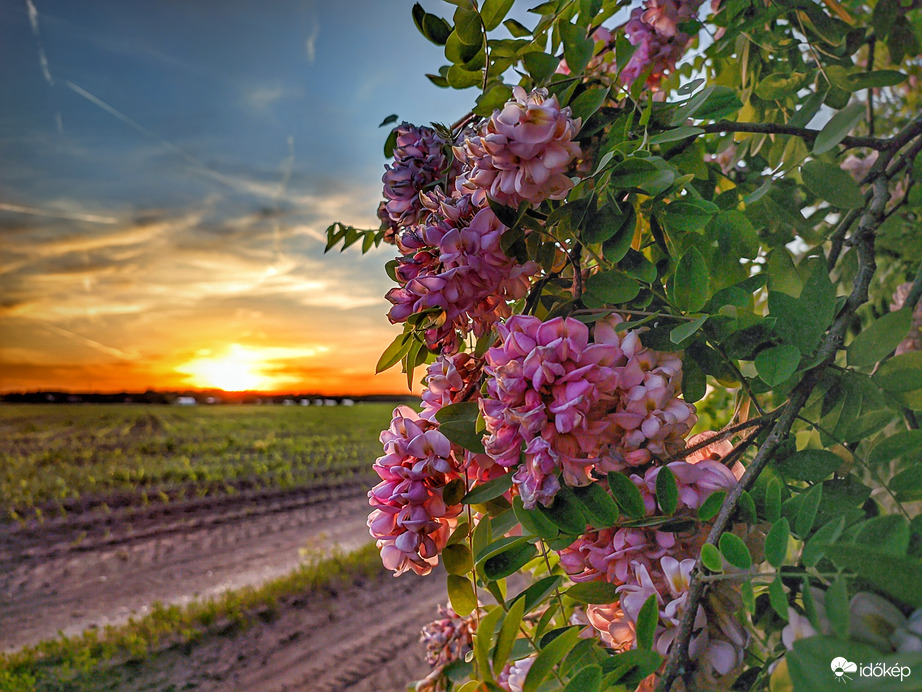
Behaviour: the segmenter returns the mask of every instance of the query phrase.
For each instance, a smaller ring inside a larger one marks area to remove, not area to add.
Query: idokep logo
[[[848,674],[856,674],[862,678],[897,678],[901,681],[910,676],[912,668],[898,664],[889,665],[881,662],[857,664],[849,661],[843,657],[838,657],[832,660],[830,666],[838,681],[844,683],[853,679]]]
[[[838,681],[844,682],[853,679],[845,673],[853,673],[857,672],[858,668],[857,664],[848,661],[843,657],[836,657],[831,663],[831,668]]]

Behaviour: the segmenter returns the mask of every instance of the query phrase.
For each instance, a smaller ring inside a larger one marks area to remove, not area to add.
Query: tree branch
[[[721,133],[732,132],[762,134],[793,135],[812,142],[820,134],[820,130],[808,128],[793,127],[788,125],[769,123],[744,123],[723,121],[716,123],[699,125],[707,133]],[[847,148],[868,148],[879,151],[888,149],[890,140],[873,137],[847,136],[840,143]]]
[[[922,117],[898,134],[891,142],[904,141],[901,145],[888,147],[871,172],[872,194],[870,203],[862,213],[853,240],[859,254],[859,267],[853,282],[852,290],[825,336],[817,353],[819,361],[792,390],[788,403],[780,415],[737,486],[727,495],[706,542],[715,546],[723,532],[727,530],[742,494],[752,486],[787,436],[822,374],[835,357],[837,351],[842,346],[847,328],[857,309],[867,301],[869,286],[876,270],[874,247],[875,231],[882,221],[889,198],[886,165],[899,149],[922,132]],[[702,565],[699,557],[693,573],[683,615],[657,687],[657,692],[668,692],[677,678],[688,674],[688,649],[698,608],[704,595],[706,584],[702,579]]]

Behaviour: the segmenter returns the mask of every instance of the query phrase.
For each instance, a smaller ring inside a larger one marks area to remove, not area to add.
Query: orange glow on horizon
[[[175,368],[177,372],[187,375],[186,381],[191,386],[204,389],[218,389],[229,392],[250,391],[273,391],[295,384],[297,379],[285,373],[278,360],[312,356],[326,348],[298,350],[289,349],[244,347],[239,344],[231,344],[223,353],[214,355],[209,351],[205,351],[198,357]]]

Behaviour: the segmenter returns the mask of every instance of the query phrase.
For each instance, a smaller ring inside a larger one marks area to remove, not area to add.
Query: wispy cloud
[[[26,0],[27,10],[32,31],[35,38],[37,47],[39,60],[44,78],[49,85],[53,86],[55,82],[50,70],[49,64],[42,40],[40,31],[39,20],[39,15],[33,0]]]
[[[314,63],[316,59],[316,44],[319,36],[320,24],[315,14],[312,18],[312,24],[310,32],[305,41],[305,47],[307,59],[310,64]]]
[[[107,224],[113,224],[118,223],[119,219],[115,217],[99,215],[73,211],[42,208],[33,207],[0,202],[0,211],[62,219],[84,221],[92,223]]]

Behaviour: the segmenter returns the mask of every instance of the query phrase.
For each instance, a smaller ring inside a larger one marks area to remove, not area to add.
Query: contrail
[[[52,87],[55,83],[54,79],[51,74],[47,57],[44,48],[40,32],[38,11],[34,4],[33,0],[26,0],[27,9],[30,23],[37,45],[39,59],[44,77],[47,83]]]
[[[66,87],[138,132],[158,142],[181,157],[195,169],[234,190],[265,197],[273,198],[274,194],[265,186],[256,185],[239,181],[224,175],[215,171],[180,147],[174,144],[115,108],[78,85],[68,80],[64,83]]]
[[[27,318],[38,323],[45,328],[51,331],[61,335],[83,343],[98,351],[111,355],[123,360],[133,360],[134,356],[119,349],[111,347],[89,338],[39,319],[33,318]]]
[[[44,209],[24,206],[0,202],[0,211],[5,211],[24,214],[50,217],[56,218],[92,222],[92,223],[113,224],[118,223],[118,218],[58,210]]]

